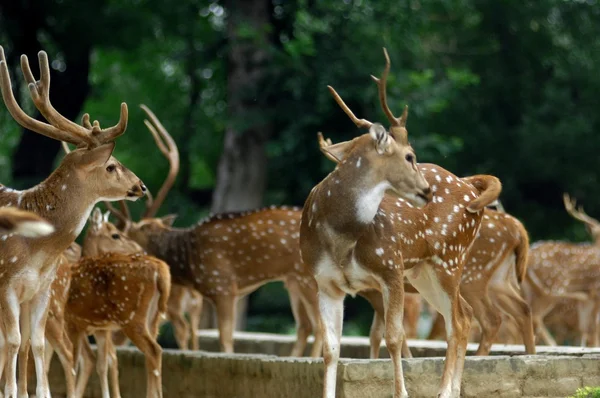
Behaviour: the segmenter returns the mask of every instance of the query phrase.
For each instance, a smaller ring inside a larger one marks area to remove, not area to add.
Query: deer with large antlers
[[[394,365],[394,397],[407,397],[400,358],[404,335],[403,325],[404,277],[445,317],[448,332],[448,349],[439,393],[441,397],[459,397],[472,309],[460,295],[459,288],[463,265],[483,218],[483,208],[497,198],[502,187],[495,177],[481,175],[462,180],[437,165],[417,165],[415,154],[408,141],[406,126],[407,107],[400,118],[395,117],[387,105],[386,82],[390,67],[389,58],[385,49],[386,65],[381,79],[376,79],[381,105],[391,125],[389,131],[379,124],[356,118],[333,88],[329,88],[337,103],[359,128],[368,128],[370,132],[354,139],[322,148],[326,156],[339,160],[338,166],[311,191],[304,206],[300,234],[300,244],[303,261],[311,268],[318,285],[319,316],[324,340],[323,352],[325,367],[323,397],[334,398],[343,318],[343,301],[346,294],[354,295],[362,290],[375,289],[382,292],[385,314],[385,340]]]
[[[548,344],[557,345],[545,326],[543,318],[558,303],[566,299],[576,301],[579,318],[579,327],[582,334],[581,345],[585,346],[591,342],[594,347],[598,345],[597,321],[600,314],[600,297],[598,293],[600,289],[600,222],[587,215],[582,207],[576,208],[576,203],[565,193],[563,199],[566,211],[574,218],[584,223],[593,238],[593,243],[574,243],[554,241],[544,241],[533,244],[531,248],[529,266],[524,286],[525,293],[533,311],[534,325],[541,338]]]
[[[13,94],[8,69],[2,48],[0,46],[0,87],[3,99],[11,116],[23,127],[40,134],[76,145],[78,149],[65,157],[55,171],[45,181],[30,189],[21,192],[0,185],[0,206],[13,206],[30,211],[44,218],[54,226],[55,232],[45,237],[32,239],[14,236],[0,242],[0,273],[4,276],[0,281],[0,317],[3,321],[7,350],[5,398],[17,397],[16,372],[18,354],[20,374],[26,375],[27,357],[31,340],[37,379],[36,398],[46,398],[50,396],[44,361],[44,333],[49,297],[50,284],[56,271],[58,258],[80,233],[93,207],[98,201],[135,200],[143,196],[146,189],[138,177],[111,156],[115,145],[114,141],[125,132],[128,116],[126,103],[121,105],[121,117],[117,125],[102,130],[97,121],[90,122],[89,115],[85,114],[81,125],[71,122],[54,109],[49,100],[50,73],[47,55],[42,50],[38,54],[41,76],[37,82],[32,74],[26,55],[21,56],[21,68],[35,106],[49,123],[39,121],[27,115],[19,106]],[[19,378],[19,396],[26,396],[26,376]]]

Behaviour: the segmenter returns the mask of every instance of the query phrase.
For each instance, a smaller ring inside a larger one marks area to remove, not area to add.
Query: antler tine
[[[575,208],[576,204],[576,200],[571,198],[567,193],[563,193],[563,200],[566,211],[574,218],[585,223],[592,224],[598,224],[598,221],[586,214],[582,206]]]
[[[386,63],[381,79],[371,75],[372,78],[378,86],[378,90],[380,102],[383,110],[391,125],[394,126],[405,127],[407,119],[408,113],[408,106],[405,106],[402,116],[400,118],[396,118],[391,110],[388,105],[387,100],[387,80],[391,67],[391,62],[386,48],[383,48],[384,55]]]
[[[358,128],[370,128],[373,123],[365,119],[358,119],[354,114],[344,102],[339,94],[335,90],[333,87],[328,85],[327,87],[337,103],[352,121]]]
[[[49,124],[41,122],[29,116],[21,109],[16,100],[13,93],[10,78],[3,48],[0,45],[0,89],[5,104],[10,114],[22,127],[56,140],[65,141],[77,145],[81,142],[71,135]]]
[[[113,141],[120,136],[125,133],[127,127],[128,121],[128,109],[127,104],[123,102],[120,109],[120,117],[118,123],[114,126],[104,129],[100,129],[98,124],[95,123],[92,133],[97,136],[99,141],[102,143],[107,143]]]
[[[143,217],[154,217],[174,183],[179,170],[180,163],[179,152],[176,143],[157,117],[146,105],[142,104],[140,106],[150,119],[151,123],[147,120],[143,121],[152,134],[159,149],[168,160],[170,165],[169,172],[154,201],[147,201],[147,209]]]
[[[63,141],[61,142],[63,150],[66,153],[64,154],[69,154],[71,151],[67,143]]]
[[[27,55],[21,55],[21,69],[26,82],[27,82],[31,97],[36,107],[51,125],[73,136],[78,145],[84,144],[89,145],[93,144],[93,140],[88,134],[88,130],[64,117],[52,106],[49,96],[50,82],[50,72],[48,58],[46,52],[40,50],[38,57],[40,72],[40,80],[36,81],[31,71]]]

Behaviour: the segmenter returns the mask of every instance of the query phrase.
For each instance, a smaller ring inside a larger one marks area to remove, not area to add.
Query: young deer
[[[336,169],[311,191],[304,206],[300,235],[301,257],[311,269],[318,285],[319,314],[324,344],[325,375],[323,397],[334,398],[343,316],[343,301],[346,294],[354,295],[362,290],[373,289],[382,291],[385,313],[385,338],[394,366],[394,397],[407,397],[399,353],[404,339],[403,323],[404,277],[444,316],[449,332],[446,359],[439,397],[458,397],[472,312],[471,308],[460,295],[459,287],[463,264],[483,218],[482,209],[498,197],[502,186],[493,176],[477,176],[465,181],[436,165],[417,165],[414,152],[408,142],[406,126],[407,107],[400,118],[395,118],[387,105],[385,88],[390,66],[389,58],[385,50],[386,66],[381,80],[375,78],[382,107],[391,125],[389,133],[379,124],[356,118],[332,87],[328,87],[338,104],[358,127],[369,128],[369,132],[350,141],[332,145],[322,149],[326,156],[340,161]],[[426,180],[433,180],[436,184],[430,185]]]
[[[597,325],[600,308],[600,297],[597,292],[600,291],[600,278],[597,271],[600,266],[600,222],[587,215],[582,208],[576,209],[574,201],[565,193],[563,199],[566,210],[572,217],[584,223],[594,239],[594,243],[575,243],[551,241],[537,242],[531,246],[529,266],[524,286],[525,294],[532,308],[535,329],[547,344],[556,345],[555,341],[550,334],[544,324],[543,318],[560,302],[565,299],[577,301],[577,310],[579,317],[580,330],[582,334],[581,346],[586,346],[590,339],[593,346],[598,346]]]
[[[155,340],[160,319],[165,310],[170,286],[170,277],[167,264],[153,257],[142,255],[141,247],[121,233],[115,226],[107,221],[108,213],[103,217],[99,209],[95,209],[91,218],[91,224],[85,237],[83,248],[84,257],[76,264],[68,264],[58,271],[63,271],[53,284],[56,288],[50,308],[58,308],[48,320],[47,337],[58,353],[66,373],[72,365],[61,358],[81,358],[82,362],[75,392],[75,397],[83,397],[95,358],[87,339],[88,334],[94,334],[98,347],[97,368],[104,398],[110,396],[108,386],[108,368],[111,370],[111,388],[113,397],[120,397],[118,381],[118,369],[116,353],[111,337],[111,331],[121,329],[145,355],[147,372],[147,397],[162,397],[160,378],[162,350]]]
[[[26,375],[27,359],[31,339],[37,379],[36,398],[46,398],[50,396],[44,361],[44,334],[50,287],[56,271],[58,258],[80,233],[93,207],[98,201],[135,200],[143,196],[146,189],[140,179],[111,156],[115,145],[114,140],[125,132],[128,116],[126,103],[121,105],[121,116],[117,125],[102,130],[96,120],[91,125],[88,114],[84,115],[82,126],[74,123],[60,115],[51,104],[49,98],[50,73],[47,55],[41,50],[38,55],[41,74],[40,81],[35,81],[26,56],[21,56],[21,67],[35,106],[50,124],[43,123],[25,114],[18,104],[13,94],[7,65],[2,47],[0,47],[0,87],[3,99],[10,114],[23,127],[51,138],[74,144],[79,148],[64,158],[56,170],[43,182],[28,190],[18,191],[0,185],[0,206],[13,206],[30,211],[44,218],[54,226],[55,232],[45,237],[37,238],[25,238],[14,235],[0,242],[0,273],[4,276],[0,281],[0,314],[6,339],[7,351],[5,398],[17,397],[16,368],[18,354],[20,374]],[[19,396],[26,395],[27,377],[19,377]],[[68,395],[72,396],[72,385],[67,385]]]

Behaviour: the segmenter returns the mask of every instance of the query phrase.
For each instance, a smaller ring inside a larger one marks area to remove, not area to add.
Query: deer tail
[[[470,203],[466,208],[471,212],[478,212],[498,199],[502,189],[502,185],[499,179],[490,175],[474,175],[476,176],[464,177],[463,181],[469,183],[475,187],[480,193],[479,197],[472,201]]]

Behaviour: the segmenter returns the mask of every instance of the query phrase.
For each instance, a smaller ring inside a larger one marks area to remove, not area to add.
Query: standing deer
[[[133,223],[127,216],[127,212],[117,211],[113,212],[125,226],[125,231],[149,253],[169,263],[173,283],[192,289],[215,304],[218,321],[221,349],[226,352],[233,352],[233,330],[235,323],[235,304],[238,298],[250,293],[267,282],[282,280],[290,291],[294,315],[298,320],[296,310],[301,302],[311,310],[309,314],[316,314],[316,286],[312,277],[301,261],[298,242],[301,212],[298,208],[274,207],[253,211],[212,216],[189,228],[173,228],[174,215],[156,218],[155,214],[174,180],[178,167],[178,154],[176,145],[155,115],[147,107],[142,106],[152,123],[146,120],[146,125],[152,133],[161,152],[168,158],[171,165],[170,172],[155,200],[150,201],[142,220]],[[307,338],[299,336],[291,355],[302,355]],[[319,341],[313,347],[312,356],[319,356]]]
[[[120,329],[146,356],[147,382],[147,397],[162,397],[160,379],[162,350],[156,341],[159,320],[166,309],[166,302],[169,295],[170,277],[167,264],[153,257],[142,255],[141,247],[122,233],[112,224],[108,222],[108,214],[103,215],[97,207],[90,218],[91,223],[84,239],[83,250],[84,257],[76,264],[67,264],[53,284],[55,291],[52,298],[51,308],[58,308],[49,319],[46,334],[48,339],[57,351],[66,373],[69,368],[61,358],[82,358],[75,397],[83,397],[95,358],[87,339],[87,334],[94,334],[98,347],[97,366],[103,397],[109,397],[108,369],[111,371],[110,387],[113,397],[120,397],[116,351],[111,336],[112,330]]]
[[[566,210],[574,218],[584,223],[594,239],[594,243],[575,243],[552,241],[543,241],[534,243],[531,248],[529,266],[524,286],[526,295],[532,309],[535,328],[547,345],[556,345],[556,341],[552,337],[544,324],[543,318],[560,302],[566,299],[576,301],[580,332],[582,333],[581,346],[586,346],[590,341],[593,346],[598,346],[597,324],[600,310],[600,276],[598,271],[600,267],[600,222],[587,215],[582,208],[575,209],[576,202],[564,193],[563,199]]]
[[[417,165],[415,154],[408,141],[406,127],[407,107],[401,117],[396,118],[387,105],[386,80],[391,65],[385,49],[386,65],[381,79],[374,78],[378,86],[381,105],[391,125],[389,132],[379,124],[356,118],[333,88],[329,88],[337,103],[359,128],[368,128],[370,133],[322,149],[326,156],[335,158],[341,163],[311,191],[304,206],[300,234],[300,247],[303,260],[312,271],[318,286],[319,315],[324,341],[323,351],[325,367],[323,397],[335,398],[337,368],[343,319],[343,301],[346,294],[354,295],[362,290],[375,289],[382,292],[385,314],[385,340],[394,365],[394,397],[407,397],[403,376],[400,351],[404,338],[403,324],[404,277],[445,317],[448,334],[448,347],[439,397],[459,397],[460,386],[472,313],[472,309],[460,295],[459,288],[464,262],[482,221],[484,207],[497,199],[501,189],[500,181],[492,176],[475,176],[466,181],[435,165]],[[426,180],[435,180],[431,186]]]
[[[19,396],[26,396],[26,371],[30,340],[34,358],[37,382],[36,398],[50,398],[44,358],[44,334],[51,282],[54,278],[58,258],[80,233],[93,207],[98,201],[135,200],[143,196],[146,189],[140,179],[111,156],[115,145],[114,140],[124,133],[127,125],[127,105],[122,103],[120,121],[113,127],[102,129],[97,121],[90,123],[89,115],[85,114],[81,125],[71,122],[55,110],[49,101],[50,74],[47,54],[41,50],[38,54],[41,76],[39,81],[34,80],[26,55],[21,56],[21,68],[35,106],[49,123],[41,122],[27,115],[19,106],[13,94],[7,65],[2,47],[0,47],[0,87],[3,99],[11,116],[23,127],[51,138],[74,144],[79,148],[66,156],[55,171],[43,182],[28,190],[18,191],[0,185],[0,206],[13,206],[30,211],[44,218],[54,226],[55,232],[45,237],[31,238],[12,236],[0,242],[0,272],[3,276],[0,282],[0,317],[3,321],[7,350],[5,398],[17,398],[16,366],[18,354],[19,360]],[[72,384],[68,388],[68,395],[72,396]]]
[[[483,225],[480,229],[464,264],[460,289],[461,295],[473,307],[474,315],[482,329],[482,335],[476,355],[488,355],[492,344],[501,324],[501,316],[497,312],[497,308],[509,314],[515,319],[521,332],[528,354],[535,354],[535,349],[532,319],[530,307],[520,294],[520,285],[526,273],[529,244],[528,234],[521,222],[508,214],[485,208],[483,218]],[[371,344],[371,358],[378,358],[381,341],[384,334],[384,312],[383,299],[380,292],[374,289],[358,293],[371,303],[375,310],[370,336]],[[444,337],[445,331],[443,318],[437,315],[428,339]],[[333,143],[325,138],[320,133],[318,137],[320,149],[324,150]],[[437,181],[433,178],[428,183],[434,186]],[[403,354],[411,352],[406,348]],[[428,175],[424,169],[426,180]]]

